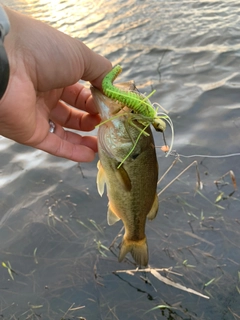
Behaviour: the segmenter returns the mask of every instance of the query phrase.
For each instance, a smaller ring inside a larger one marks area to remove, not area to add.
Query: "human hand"
[[[111,63],[106,59],[95,53],[78,40],[70,37],[43,23],[18,13],[5,7],[11,26],[10,32],[5,38],[5,48],[7,52],[10,65],[10,78],[6,92],[0,102],[0,134],[17,142],[37,148],[54,155],[66,158],[75,161],[92,161],[97,150],[97,144],[96,137],[80,135],[63,129],[63,127],[84,131],[91,131],[100,120],[89,90],[76,81],[80,79],[89,81],[96,87],[101,88],[102,79],[111,69]],[[49,120],[53,121],[56,125],[54,133],[50,132]]]

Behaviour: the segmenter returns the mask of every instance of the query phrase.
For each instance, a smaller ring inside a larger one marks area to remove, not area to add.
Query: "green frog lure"
[[[158,103],[153,104],[149,101],[149,97],[156,91],[153,91],[148,97],[135,91],[125,91],[113,85],[114,81],[122,71],[122,67],[120,65],[116,65],[104,78],[102,82],[102,89],[104,94],[109,98],[115,101],[118,101],[122,107],[126,106],[132,110],[134,114],[133,117],[135,119],[146,127],[151,124],[152,124],[156,131],[160,132],[164,132],[166,128],[166,121],[171,128],[172,132],[172,140],[170,146],[166,155],[167,155],[171,152],[174,136],[173,124],[169,116],[165,112],[159,113],[157,111],[159,107],[162,108]],[[146,133],[142,129],[140,135]],[[154,108],[154,105],[158,105],[158,108]]]
[[[103,92],[106,96],[114,100],[118,101],[124,106],[126,106],[131,109],[137,114],[141,114],[145,117],[149,118],[149,120],[157,131],[163,132],[166,128],[166,123],[158,116],[157,111],[152,105],[148,99],[150,96],[146,97],[143,95],[139,95],[138,93],[129,91],[124,91],[114,86],[113,82],[122,71],[122,67],[120,65],[116,65],[104,78],[102,82],[102,86]],[[162,118],[166,118],[163,115]]]

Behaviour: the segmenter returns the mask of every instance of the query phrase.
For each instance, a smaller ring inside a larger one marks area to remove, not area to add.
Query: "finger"
[[[93,130],[98,123],[99,125],[100,119],[99,115],[94,115],[81,111],[78,110],[67,105],[63,102],[59,101],[54,109],[51,110],[50,116],[49,116],[52,121],[57,123],[64,127],[74,129],[76,130],[89,131]]]
[[[87,112],[91,114],[97,114],[98,112],[97,108],[92,98],[90,90],[79,83],[77,83],[71,86],[65,87],[60,98],[60,99],[64,101],[70,105]]]
[[[102,88],[102,81],[105,75],[112,69],[112,65],[110,61],[104,57],[101,56],[90,49],[84,44],[82,43],[78,43],[79,48],[80,46],[84,65],[83,72],[81,78],[82,79],[90,82],[96,87],[100,89]]]
[[[97,147],[97,142],[95,137],[83,137],[79,136],[77,139],[76,134],[69,132],[65,132],[62,138],[57,134],[62,135],[60,126],[56,129],[58,130],[58,134],[48,132],[46,137],[42,142],[35,146],[37,148],[56,156],[65,158],[73,161],[80,162],[89,162],[93,160],[95,156],[95,154]],[[76,141],[81,143],[75,143]]]
[[[95,152],[97,152],[97,138],[93,136],[83,136],[77,133],[65,130],[60,126],[58,125],[55,126],[54,134],[55,134],[61,138],[63,140],[65,140],[73,144],[80,145],[80,144],[90,148],[91,149]]]
[[[94,151],[95,152],[97,152],[97,138],[94,136],[83,136],[77,133],[65,130],[60,126],[58,125],[56,125],[54,133],[55,134],[61,138],[63,140],[65,140],[73,144],[80,145],[80,144],[88,147]]]

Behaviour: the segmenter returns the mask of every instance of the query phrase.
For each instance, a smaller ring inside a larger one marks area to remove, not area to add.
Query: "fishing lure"
[[[165,118],[165,116],[159,116],[156,109],[154,109],[152,105],[148,99],[153,93],[148,96],[141,95],[135,92],[131,91],[125,91],[118,88],[113,85],[113,82],[122,71],[122,67],[120,65],[116,65],[103,79],[102,84],[103,93],[109,98],[119,102],[124,106],[126,106],[131,109],[137,114],[143,116],[142,118],[148,119],[146,121],[142,120],[137,120],[145,125],[150,121],[156,130],[161,132],[165,131],[166,127],[166,123],[160,118]]]
[[[103,93],[109,98],[120,103],[122,106],[122,108],[127,107],[133,111],[133,113],[125,113],[117,114],[111,118],[106,120],[102,122],[97,126],[99,126],[120,116],[127,116],[127,120],[129,124],[139,130],[140,132],[130,151],[128,153],[124,158],[117,168],[119,169],[134,150],[142,134],[146,136],[150,135],[146,131],[147,127],[152,123],[155,129],[160,132],[164,132],[166,128],[166,123],[168,123],[170,127],[172,132],[172,136],[171,143],[169,148],[166,152],[166,157],[171,153],[174,137],[174,131],[173,124],[170,117],[164,112],[158,113],[159,108],[163,109],[159,104],[155,103],[151,104],[151,102],[147,99],[156,91],[154,91],[147,96],[143,95],[136,91],[129,91],[123,90],[113,85],[114,81],[121,72],[122,70],[121,66],[117,65],[103,78],[102,85]],[[134,122],[135,120],[144,126],[141,130]]]

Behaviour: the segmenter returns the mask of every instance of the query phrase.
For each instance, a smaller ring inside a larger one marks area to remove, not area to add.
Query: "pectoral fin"
[[[120,220],[120,218],[112,211],[110,203],[109,204],[107,215],[107,219],[108,225],[112,225],[116,223],[116,222]]]
[[[100,196],[102,196],[104,192],[104,187],[106,180],[104,170],[101,164],[100,159],[97,164],[98,171],[97,176],[97,184],[98,194],[99,192]]]
[[[124,168],[122,164],[122,166],[120,168],[116,169],[116,177],[126,192],[127,191],[131,191],[132,186],[130,178],[127,172]]]
[[[149,220],[153,220],[156,216],[158,211],[158,206],[159,206],[157,194],[155,196],[154,202],[150,211],[147,216],[147,217]]]

